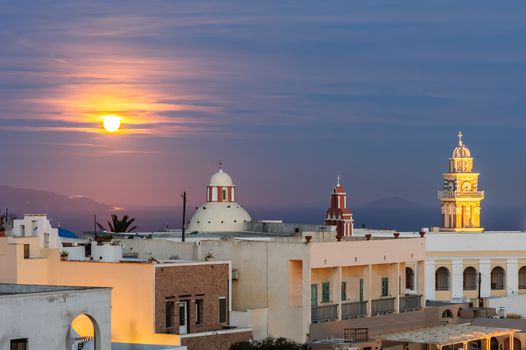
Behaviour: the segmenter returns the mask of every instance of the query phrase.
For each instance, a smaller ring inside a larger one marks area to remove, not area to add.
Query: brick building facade
[[[181,334],[214,331],[221,329],[228,324],[230,263],[226,262],[200,262],[189,265],[175,264],[170,266],[170,264],[157,268],[155,274],[155,329],[157,333],[168,333]],[[185,309],[187,314],[182,314]]]
[[[229,262],[192,262],[184,263],[162,264],[155,269],[155,333],[181,334],[181,344],[187,346],[189,350],[228,350],[232,344],[251,339],[253,333],[248,329],[237,329],[229,327],[229,321],[231,292],[230,290],[231,266]]]

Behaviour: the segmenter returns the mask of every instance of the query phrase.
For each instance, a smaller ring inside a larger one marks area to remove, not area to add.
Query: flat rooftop
[[[305,243],[305,236],[312,236],[311,243],[336,241],[335,235],[335,231],[304,231],[296,233],[282,233],[266,232],[244,231],[233,232],[231,231],[222,231],[220,232],[213,232],[185,233],[185,242],[191,243],[209,240],[223,240],[232,239],[252,241],[270,241],[296,243]],[[145,232],[121,233],[111,233],[115,239],[158,239],[167,240],[175,242],[182,242],[181,231],[171,230],[173,231]],[[388,235],[372,235],[369,240],[385,240],[394,238],[393,231]],[[351,237],[343,237],[341,241],[362,241],[368,239],[363,235],[355,235]],[[85,241],[89,234],[82,239],[69,239],[62,240],[69,243],[74,242]],[[417,238],[421,237],[417,235],[415,236],[400,236],[400,239]]]
[[[520,330],[516,329],[508,328],[501,328],[485,326],[476,326],[469,324],[458,324],[454,325],[449,325],[424,328],[401,332],[386,334],[380,337],[382,340],[407,343],[430,344],[439,345],[443,346],[484,339],[491,337],[507,335],[512,335]]]
[[[13,284],[11,283],[0,283],[0,296],[7,295],[20,295],[29,294],[46,293],[53,292],[74,291],[93,290],[110,289],[112,288],[96,287],[68,286],[42,285]]]

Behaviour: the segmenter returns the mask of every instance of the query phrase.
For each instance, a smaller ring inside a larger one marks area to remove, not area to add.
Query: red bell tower
[[[336,226],[337,238],[340,239],[343,237],[352,236],[353,226],[353,221],[352,212],[347,207],[347,201],[345,189],[340,183],[340,175],[337,178],[337,183],[334,187],[331,193],[331,205],[327,212],[325,222],[326,225]]]

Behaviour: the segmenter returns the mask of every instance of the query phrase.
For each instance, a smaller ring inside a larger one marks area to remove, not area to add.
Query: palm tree
[[[131,218],[127,215],[124,215],[120,220],[117,215],[113,214],[111,216],[111,221],[107,222],[108,226],[108,230],[98,222],[97,225],[99,229],[104,230],[115,233],[123,233],[135,231],[137,229],[137,225],[133,225],[135,218]]]
[[[5,214],[0,214],[0,232],[4,232],[11,228],[12,228],[13,221],[16,219],[16,215],[10,214],[9,215]]]

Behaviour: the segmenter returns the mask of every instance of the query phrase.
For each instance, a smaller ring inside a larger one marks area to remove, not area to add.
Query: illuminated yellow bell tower
[[[483,232],[484,230],[480,225],[480,204],[484,197],[484,192],[478,190],[478,181],[479,173],[473,173],[473,159],[469,150],[462,140],[462,132],[458,132],[459,141],[458,145],[454,150],[452,156],[449,160],[449,172],[444,174],[443,173],[444,185],[443,191],[439,191],[438,197],[441,202],[442,223],[440,231],[449,232]]]

